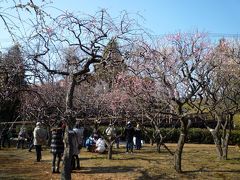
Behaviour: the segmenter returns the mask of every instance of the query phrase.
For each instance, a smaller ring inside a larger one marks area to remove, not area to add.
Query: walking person
[[[51,142],[51,153],[53,154],[52,165],[52,173],[60,173],[59,169],[60,165],[61,158],[63,154],[64,150],[63,135],[62,123],[59,123],[56,127],[51,130],[52,137]],[[57,160],[57,165],[55,165],[56,163],[56,158]]]
[[[42,144],[43,146],[46,142],[47,138],[47,131],[42,127],[40,122],[37,122],[33,132],[34,142],[34,144],[36,152],[36,158],[37,162],[41,162],[40,161],[42,157],[41,156]]]
[[[133,137],[135,132],[134,128],[129,120],[127,123],[126,129],[125,127],[125,132],[124,132],[126,139],[126,152],[127,154],[130,150],[132,154],[133,152]]]

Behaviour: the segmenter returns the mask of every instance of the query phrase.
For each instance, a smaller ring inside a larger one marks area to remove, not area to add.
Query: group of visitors
[[[59,168],[60,170],[60,162],[64,152],[64,144],[63,140],[65,129],[65,125],[61,122],[59,122],[55,127],[51,129],[51,143],[50,148],[51,146],[51,152],[53,156],[52,159],[52,173],[60,173]],[[72,166],[72,169],[80,169],[80,163],[78,155],[80,152],[81,147],[83,138],[83,133],[84,129],[82,127],[81,128],[79,123],[77,123],[73,129],[73,130],[68,133],[72,135],[72,136],[73,154],[71,162]],[[41,146],[46,143],[47,135],[47,133],[45,129],[43,129],[40,122],[38,122],[33,132],[33,143],[36,150],[37,163],[41,160]]]
[[[89,152],[93,152],[104,153],[106,149],[106,144],[103,138],[101,137],[97,134],[94,134],[90,136],[86,141],[85,145],[87,149]]]
[[[93,152],[104,153],[106,150],[106,145],[105,140],[110,141],[115,140],[116,148],[119,148],[119,138],[116,134],[116,130],[113,124],[109,124],[105,131],[105,135],[106,135],[105,139],[99,135],[97,128],[94,130],[92,135],[84,142],[84,129],[78,122],[73,129],[69,131],[69,135],[73,138],[71,143],[73,148],[72,150],[73,154],[71,161],[72,170],[76,169],[80,169],[80,162],[78,156],[82,147],[83,143],[84,143],[88,151]],[[42,145],[45,145],[48,137],[48,134],[46,130],[43,126],[41,122],[37,122],[33,132],[29,134],[24,126],[21,127],[18,135],[17,148],[24,148],[24,145],[26,138],[28,142],[29,152],[34,146],[36,153],[36,161],[40,162],[42,158],[41,150],[42,152]],[[51,129],[51,143],[50,148],[51,146],[52,160],[52,173],[59,173],[60,164],[64,151],[64,144],[63,139],[64,137],[65,127],[63,123],[59,122],[55,127]],[[132,124],[129,120],[125,128],[124,134],[126,139],[126,153],[133,152],[134,145],[137,150],[141,149],[141,131],[138,123],[135,129]],[[4,148],[6,141],[8,144],[9,147],[11,143],[7,141],[10,131],[2,131],[2,140],[1,144]]]
[[[21,127],[18,134],[16,132],[15,128],[13,128],[13,124],[10,126],[5,124],[3,128],[0,133],[1,137],[1,141],[0,146],[2,147],[6,147],[10,148],[12,143],[11,143],[14,139],[14,137],[16,137],[16,147],[17,149],[21,148],[24,149],[26,144],[25,143],[26,140],[29,146],[30,143],[29,140],[32,133],[32,132],[27,131],[24,125]],[[18,135],[16,136],[14,135],[16,134]]]
[[[96,133],[96,131],[86,140],[86,144],[85,144],[88,151],[93,152],[97,152],[102,153],[106,151],[106,145],[105,140],[110,142],[113,140],[115,140],[115,147],[118,148],[119,148],[119,141],[120,137],[116,135],[116,130],[114,126],[114,124],[109,124],[105,131],[106,136],[105,138],[107,139],[104,139]],[[131,121],[128,121],[124,131],[124,135],[126,140],[126,153],[130,152],[133,153],[133,149],[135,146],[135,149],[140,150],[142,147],[142,135],[141,130],[139,124],[137,124],[136,128],[132,125]]]

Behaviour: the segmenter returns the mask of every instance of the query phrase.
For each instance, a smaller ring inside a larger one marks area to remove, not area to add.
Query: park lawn
[[[72,171],[72,179],[76,180],[79,179],[145,179],[240,179],[240,152],[238,146],[229,146],[229,160],[223,161],[216,160],[215,145],[193,144],[185,144],[182,167],[183,173],[179,174],[174,171],[172,167],[173,157],[163,149],[160,154],[156,152],[156,146],[144,145],[143,150],[135,150],[133,154],[125,154],[125,150],[123,146],[118,149],[114,149],[113,160],[106,160],[107,154],[97,154],[88,152],[83,148],[81,152],[81,170]],[[48,149],[43,149],[43,160],[40,162],[35,162],[35,152],[28,152],[27,149],[4,148],[0,150],[0,179],[38,179],[42,180],[51,179],[60,179],[60,174],[51,174],[51,154]],[[167,144],[171,150],[175,150],[176,144]]]

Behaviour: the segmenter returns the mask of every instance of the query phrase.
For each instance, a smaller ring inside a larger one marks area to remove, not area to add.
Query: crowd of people
[[[120,137],[124,136],[126,141],[126,153],[133,153],[134,146],[139,151],[142,146],[142,136],[141,129],[138,123],[136,127],[132,125],[131,121],[128,121],[124,130],[124,134],[117,135],[117,131],[113,124],[109,124],[109,125],[102,134],[101,134],[96,126],[92,133],[88,138],[84,137],[84,129],[80,123],[76,123],[75,127],[68,132],[71,137],[72,151],[72,157],[71,162],[72,170],[76,169],[80,169],[79,153],[82,146],[86,147],[87,151],[92,152],[101,153],[105,153],[107,149],[107,141],[115,141],[115,147],[119,149]],[[22,148],[23,150],[26,146],[26,141],[27,143],[28,150],[30,153],[32,149],[35,148],[36,154],[36,161],[40,162],[42,158],[41,150],[42,152],[42,146],[46,144],[49,137],[51,138],[50,145],[52,156],[52,173],[60,173],[60,164],[64,151],[64,146],[63,137],[64,139],[65,126],[63,122],[58,122],[51,130],[50,136],[47,131],[41,122],[37,122],[35,127],[33,131],[29,132],[24,126],[21,127],[18,134],[16,146],[17,149]],[[12,135],[11,132],[11,128],[6,128],[1,131],[1,145],[3,148],[7,144],[8,147],[10,147],[10,139]]]
[[[106,145],[105,141],[114,139],[116,148],[119,148],[120,138],[120,136],[121,136],[125,137],[126,143],[126,153],[133,153],[133,149],[140,150],[142,147],[142,134],[141,129],[139,124],[136,125],[136,127],[133,126],[131,122],[132,121],[128,121],[124,131],[124,134],[122,135],[118,136],[116,132],[116,130],[113,124],[109,124],[105,131],[106,139],[102,138],[99,134],[96,133],[96,131],[89,137],[87,139],[85,144],[88,151],[92,152],[96,152],[103,153],[106,151]]]

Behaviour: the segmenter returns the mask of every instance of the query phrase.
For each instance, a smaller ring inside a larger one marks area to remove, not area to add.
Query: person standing
[[[28,150],[30,153],[33,147],[34,147],[33,140],[33,131],[31,131],[33,130],[29,131],[28,136]]]
[[[60,163],[61,159],[62,156],[64,151],[63,134],[62,123],[59,123],[57,127],[52,129],[51,132],[52,136],[51,143],[51,153],[53,154],[52,165],[52,173],[60,173],[59,170]],[[57,162],[57,166],[55,166],[56,158],[58,158]]]
[[[12,127],[9,127],[9,129],[7,125],[3,131],[2,136],[3,136],[2,143],[2,147],[5,147],[5,143],[6,141],[8,147],[9,149],[11,144],[10,140],[12,137]]]
[[[20,144],[21,146],[21,148],[24,149],[25,141],[28,136],[26,129],[24,126],[22,126],[19,132],[18,137],[17,145],[17,149],[20,148]]]
[[[135,129],[136,144],[136,149],[139,150],[141,149],[141,138],[142,134],[141,136],[141,130],[139,126],[139,125],[138,123]]]
[[[3,147],[5,147],[5,143],[7,140],[7,133],[8,131],[6,127],[5,127],[2,132],[1,137],[2,137],[1,140],[2,138],[1,145]]]
[[[35,151],[36,149],[36,154],[37,162],[40,162],[41,158],[41,152],[42,144],[43,146],[46,142],[47,136],[47,132],[42,126],[41,128],[41,123],[39,122],[37,122],[33,132],[34,141]]]
[[[130,152],[128,151],[130,150],[132,154],[133,152],[133,137],[135,132],[134,128],[129,120],[127,123],[127,125],[125,129],[126,145],[126,153]]]
[[[73,149],[72,164],[71,162],[73,171],[74,169],[78,169],[79,171],[80,167],[80,160],[78,156],[78,154],[79,154],[83,144],[83,141],[84,129],[85,128],[81,127],[80,123],[76,123],[75,127],[74,127],[72,132],[70,133],[73,133],[72,144],[73,142]]]

